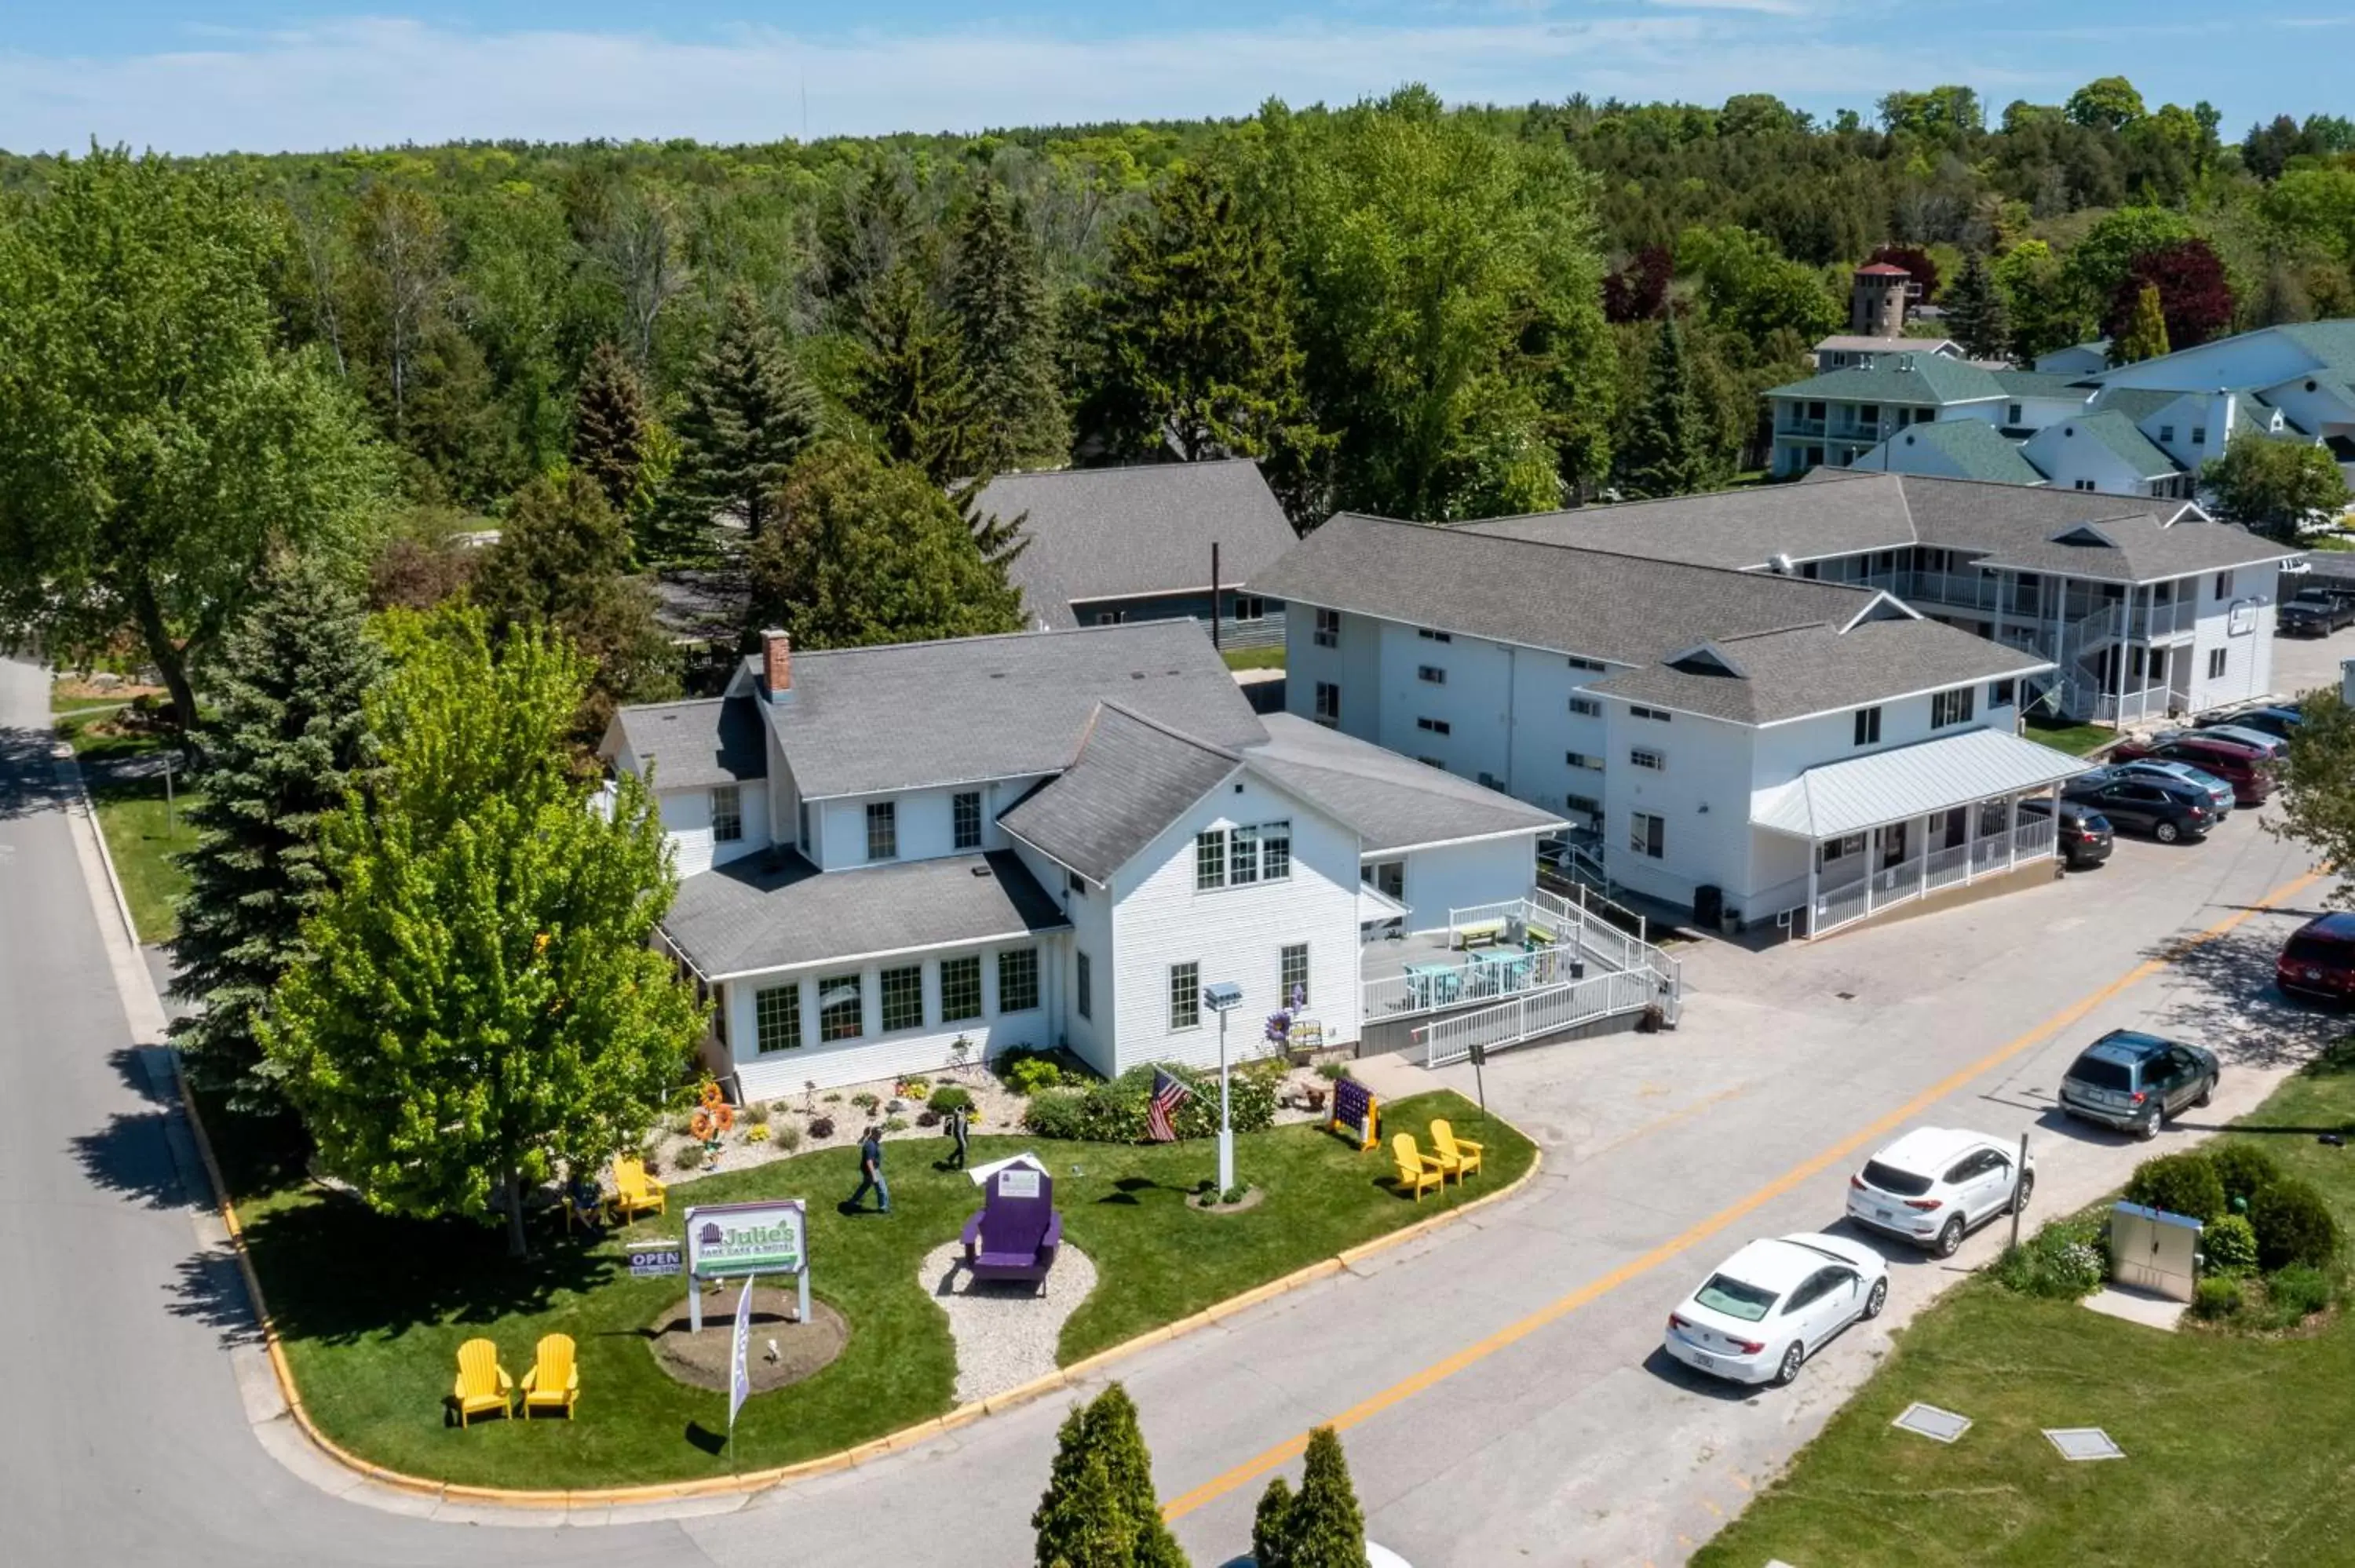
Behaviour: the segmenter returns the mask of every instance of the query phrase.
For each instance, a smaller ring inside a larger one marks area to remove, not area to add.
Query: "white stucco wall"
[[[1281,948],[1295,942],[1310,946],[1310,1014],[1323,1025],[1328,1043],[1354,1042],[1359,1033],[1358,931],[1359,842],[1355,833],[1262,779],[1245,775],[1191,807],[1114,877],[1114,956],[1098,972],[1117,970],[1112,1000],[1115,1071],[1158,1059],[1212,1065],[1218,1056],[1218,1021],[1205,1010],[1199,1026],[1173,1033],[1168,1024],[1169,969],[1176,963],[1198,961],[1203,984],[1231,981],[1241,985],[1244,998],[1227,1025],[1231,1060],[1260,1053],[1265,1017],[1279,1006]],[[1291,823],[1293,870],[1284,881],[1197,892],[1195,882],[1195,835],[1214,827],[1249,826],[1286,820]]]

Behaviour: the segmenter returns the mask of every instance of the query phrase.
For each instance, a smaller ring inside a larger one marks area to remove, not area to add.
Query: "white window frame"
[[[986,1016],[981,954],[971,954],[943,959],[940,962],[941,983],[941,1022],[944,1025],[979,1020]],[[953,991],[951,975],[953,967],[959,977],[970,974],[969,994],[961,977]],[[970,1012],[955,1011],[960,1004],[970,1006]]]
[[[1314,721],[1327,727],[1337,727],[1339,718],[1341,695],[1338,683],[1317,681],[1314,687]]]
[[[1880,744],[1882,732],[1882,707],[1878,705],[1855,710],[1852,746],[1860,747]]]
[[[754,992],[755,1053],[763,1055],[803,1048],[800,981],[793,980],[778,986],[761,989]]]
[[[1665,818],[1659,814],[1636,810],[1630,810],[1630,846],[1633,853],[1644,858],[1658,860],[1665,857]]]
[[[1602,714],[1601,700],[1591,697],[1574,694],[1568,698],[1568,712],[1573,715],[1594,717],[1600,717]]]
[[[922,963],[883,969],[879,975],[879,1032],[885,1034],[920,1030],[924,1027],[923,972]],[[899,985],[899,1002],[907,1002],[906,985],[910,976],[913,980],[914,1022],[894,1022],[894,981]]]
[[[1656,748],[1637,747],[1629,748],[1629,762],[1632,767],[1654,772],[1665,772],[1667,761],[1665,753]]]
[[[741,842],[744,835],[740,786],[732,783],[712,787],[709,791],[709,810],[712,835],[715,843],[731,843]]]
[[[1174,1033],[1200,1027],[1201,999],[1200,992],[1200,966],[1198,960],[1170,965],[1167,993],[1169,1030]]]
[[[1452,725],[1450,721],[1426,716],[1418,716],[1416,720],[1417,730],[1444,737],[1452,735]]]
[[[1427,664],[1418,665],[1417,677],[1420,682],[1435,685],[1445,685],[1447,679],[1447,672],[1442,667]]]
[[[1296,983],[1300,992],[1300,1006],[1309,1006],[1314,995],[1311,981],[1311,948],[1309,943],[1284,944],[1279,950],[1279,1007],[1289,1008],[1294,1005],[1294,989]],[[1296,979],[1294,971],[1296,957]]]
[[[952,796],[953,843],[955,850],[962,852],[981,849],[983,844],[983,828],[980,791],[961,791]]]
[[[999,992],[998,1010],[1001,1014],[1031,1012],[1039,1009],[1042,995],[1038,947],[1002,948],[996,954]],[[1027,996],[1018,989],[1009,997],[1009,980],[1020,979],[1027,987]],[[1027,976],[1022,972],[1024,959],[1028,967]]]
[[[1313,641],[1316,647],[1337,648],[1340,629],[1340,611],[1318,607],[1314,613]]]
[[[867,860],[871,862],[898,860],[896,800],[868,801],[865,810]],[[879,843],[882,853],[878,853]]]

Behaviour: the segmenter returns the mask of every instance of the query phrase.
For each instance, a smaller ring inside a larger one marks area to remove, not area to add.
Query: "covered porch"
[[[1947,890],[2013,874],[2056,853],[2054,813],[2023,811],[2030,799],[2052,800],[2062,781],[2089,769],[2082,760],[2006,732],[1987,730],[1938,739],[1811,768],[1798,779],[1753,797],[1752,826],[1764,837],[1804,844],[1805,874],[1784,882],[1757,906],[1791,937],[1813,939]]]

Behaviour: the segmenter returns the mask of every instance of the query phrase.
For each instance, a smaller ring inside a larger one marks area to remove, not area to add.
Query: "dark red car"
[[[2149,739],[2130,739],[2114,747],[2109,756],[2119,762],[2152,758],[2186,763],[2211,774],[2232,786],[2237,805],[2244,808],[2260,806],[2268,799],[2274,783],[2270,760],[2252,747],[2195,732],[2166,735]]]
[[[2343,1003],[2355,999],[2355,912],[2332,912],[2318,917],[2293,934],[2276,962],[2277,985],[2286,993]]]

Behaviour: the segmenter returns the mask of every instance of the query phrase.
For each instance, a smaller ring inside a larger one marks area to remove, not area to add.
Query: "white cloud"
[[[1714,102],[1735,91],[1774,91],[1808,105],[1867,104],[1891,82],[1972,79],[1947,49],[1838,41],[1775,13],[1799,0],[1668,0],[1664,6],[1573,20],[1497,13],[1422,25],[1303,24],[1081,40],[1004,28],[892,37],[862,33],[816,38],[749,28],[719,42],[684,41],[645,32],[454,31],[400,18],[353,21],[288,32],[199,34],[201,48],[113,59],[66,58],[0,51],[0,145],[20,150],[77,148],[91,139],[177,152],[304,149],[477,138],[693,137],[710,142],[761,141],[802,134],[822,135],[1249,112],[1263,100],[1347,101],[1418,79],[1454,101],[1557,100],[1572,92]]]

